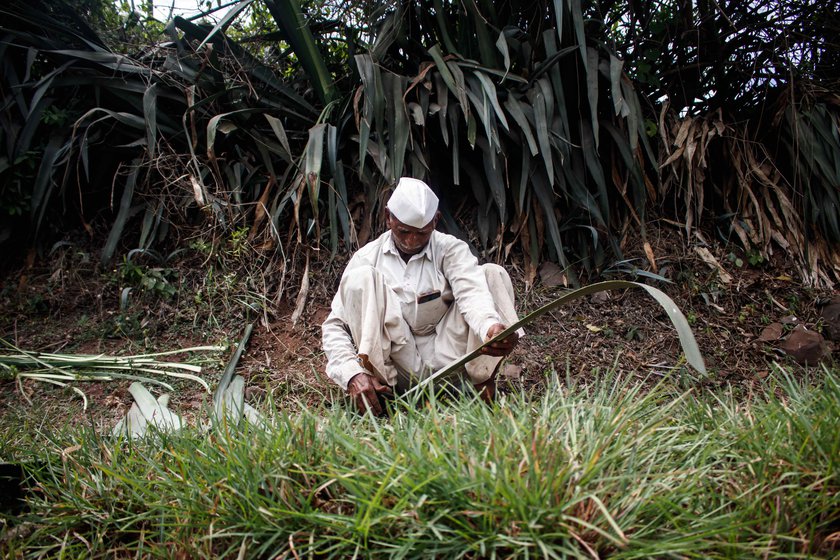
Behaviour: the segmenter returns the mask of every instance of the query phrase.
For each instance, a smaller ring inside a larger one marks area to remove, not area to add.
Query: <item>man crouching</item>
[[[348,392],[358,410],[363,413],[369,408],[377,416],[384,412],[380,397],[402,392],[501,332],[517,319],[510,276],[502,267],[494,264],[479,265],[466,243],[452,236],[434,230],[440,217],[437,197],[423,181],[402,177],[388,202],[387,231],[354,254],[344,271],[328,317],[322,326],[323,347],[328,361],[326,371],[329,377]],[[464,374],[485,401],[490,402],[495,396],[495,375],[502,358],[513,352],[522,330],[485,347],[483,354],[466,365]]]

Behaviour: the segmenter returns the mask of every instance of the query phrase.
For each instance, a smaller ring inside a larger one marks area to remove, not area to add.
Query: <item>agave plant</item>
[[[757,230],[766,249],[771,229],[743,227],[754,215],[740,204],[759,187],[739,181],[721,209],[714,207],[716,181],[707,180],[696,143],[686,141],[730,125],[712,110],[715,96],[701,94],[705,116],[688,115],[699,128],[681,128],[688,97],[673,94],[679,83],[659,78],[684,75],[706,52],[677,41],[693,27],[711,34],[710,22],[724,22],[729,7],[737,34],[704,42],[702,46],[718,44],[733,62],[692,82],[698,92],[720,86],[724,77],[739,78],[743,90],[782,76],[777,69],[796,49],[767,59],[773,72],[749,77],[742,73],[750,25],[765,35],[809,20],[817,5],[803,0],[778,23],[762,24],[741,7],[701,5],[696,13],[677,0],[652,7],[560,0],[549,2],[454,2],[442,0],[303,4],[295,0],[244,0],[230,5],[215,26],[178,18],[167,23],[162,40],[129,55],[112,49],[61,0],[11,1],[0,9],[3,118],[0,157],[3,210],[27,216],[0,233],[0,243],[17,231],[37,235],[60,215],[78,216],[89,231],[104,227],[110,232],[101,257],[107,263],[121,250],[147,249],[187,222],[211,231],[247,228],[259,247],[284,253],[329,247],[329,254],[364,243],[380,226],[381,203],[397,176],[412,175],[426,179],[442,196],[445,226],[455,233],[464,222],[478,234],[473,239],[487,258],[503,262],[518,246],[531,282],[540,259],[560,262],[569,284],[577,284],[577,272],[595,276],[621,255],[622,233],[632,226],[644,236],[649,207],[667,214],[680,207],[688,231],[714,210],[733,217],[732,230],[752,244]],[[771,188],[784,212],[803,221],[803,238],[814,246],[837,239],[836,205],[836,115],[827,103],[788,112],[789,129],[779,142],[794,152],[793,174],[778,166],[791,190]],[[233,25],[248,10],[269,26],[247,37]],[[660,94],[674,100],[674,115],[653,108]],[[756,96],[735,96],[746,110],[756,107]],[[648,67],[653,60],[669,69],[658,76]],[[642,40],[641,28],[651,31],[658,45]],[[670,44],[677,55],[672,62],[661,51]],[[763,13],[776,9],[770,1],[761,3]],[[837,259],[827,248],[820,259]],[[797,185],[812,185],[802,197]],[[745,131],[745,143],[757,133]]]
[[[305,131],[317,122],[319,111],[287,83],[237,45],[226,40],[220,32],[177,18],[166,28],[170,39],[147,52],[128,56],[109,50],[88,27],[82,37],[64,22],[74,12],[58,1],[50,11],[39,3],[14,2],[2,9],[9,41],[2,58],[8,89],[4,88],[6,105],[12,107],[12,118],[4,124],[5,172],[33,149],[33,139],[46,138],[36,150],[42,155],[31,192],[30,209],[34,233],[38,233],[60,196],[79,189],[78,211],[88,213],[83,203],[103,204],[103,197],[115,214],[102,256],[104,262],[112,259],[129,219],[141,213],[139,247],[146,248],[160,236],[168,214],[206,211],[220,224],[231,225],[253,213],[253,203],[264,198],[263,215],[277,215],[295,194],[272,188],[295,161],[299,143],[306,144]],[[60,123],[48,115],[66,114]],[[53,32],[51,39],[41,33],[45,28]],[[73,196],[64,201],[74,205]]]

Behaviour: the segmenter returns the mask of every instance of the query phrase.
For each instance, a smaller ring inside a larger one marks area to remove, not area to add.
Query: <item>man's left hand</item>
[[[493,356],[507,356],[513,351],[517,344],[519,337],[515,331],[503,339],[497,340],[483,348],[482,353]],[[488,329],[485,340],[489,340],[496,336],[507,328],[504,324],[496,323]]]

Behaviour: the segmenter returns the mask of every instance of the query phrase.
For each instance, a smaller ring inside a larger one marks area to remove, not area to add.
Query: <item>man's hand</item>
[[[519,337],[515,331],[503,339],[496,341],[482,349],[482,353],[494,356],[507,356],[513,351],[517,344]],[[496,323],[489,328],[485,340],[489,340],[496,336],[507,328],[504,324]]]
[[[369,407],[371,411],[375,416],[379,416],[383,414],[383,410],[378,395],[379,393],[391,395],[392,391],[390,387],[384,384],[376,378],[366,373],[359,373],[349,380],[347,390],[357,409],[363,415]]]

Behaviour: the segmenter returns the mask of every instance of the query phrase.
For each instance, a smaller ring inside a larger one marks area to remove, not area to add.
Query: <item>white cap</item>
[[[404,177],[399,180],[398,184],[387,203],[387,207],[395,219],[411,227],[422,228],[432,221],[438,209],[438,198],[425,182],[417,179]]]

